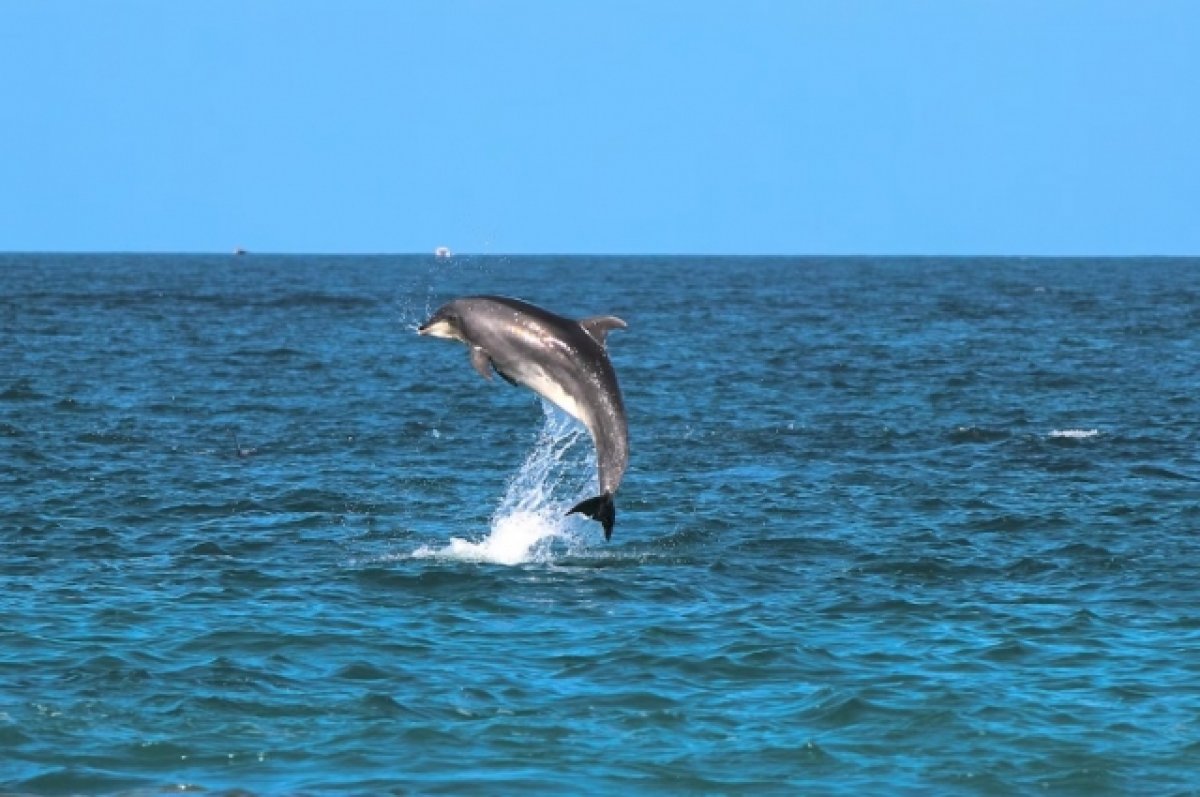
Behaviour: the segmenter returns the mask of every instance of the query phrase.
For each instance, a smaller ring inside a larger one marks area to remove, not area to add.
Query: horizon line
[[[24,249],[0,250],[0,256],[23,255],[94,255],[251,257],[293,257],[314,256],[337,257],[419,257],[447,260],[474,258],[575,258],[586,257],[609,258],[730,258],[797,259],[853,259],[876,258],[899,259],[1027,259],[1031,260],[1074,259],[1108,260],[1123,259],[1199,259],[1200,254],[1170,254],[1156,253],[1134,254],[1102,254],[1074,253],[1068,254],[1010,253],[1002,254],[981,252],[948,254],[940,253],[881,253],[877,252],[837,253],[708,252],[686,251],[673,252],[619,251],[593,252],[516,251],[506,252],[455,252],[443,257],[435,251],[413,251],[253,250],[240,248],[232,250],[166,249]]]

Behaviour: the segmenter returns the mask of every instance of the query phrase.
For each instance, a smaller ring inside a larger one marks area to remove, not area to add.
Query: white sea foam
[[[562,533],[557,518],[548,517],[546,513],[516,512],[493,520],[490,534],[477,542],[455,537],[445,547],[424,546],[414,551],[413,556],[417,558],[451,559],[469,562],[508,565],[516,565],[532,561],[547,561],[551,556],[551,542]]]
[[[545,421],[533,448],[515,474],[510,478],[504,495],[491,517],[489,535],[477,541],[454,537],[443,547],[423,546],[412,553],[413,557],[452,559],[471,562],[510,565],[551,560],[556,549],[573,549],[583,544],[583,538],[575,535],[571,530],[580,520],[566,516],[566,511],[593,492],[592,478],[596,468],[588,446],[580,445],[588,439],[584,428],[571,418],[550,405],[544,403]]]
[[[1064,430],[1052,430],[1048,436],[1052,438],[1085,439],[1095,437],[1101,433],[1096,429],[1066,429]]]

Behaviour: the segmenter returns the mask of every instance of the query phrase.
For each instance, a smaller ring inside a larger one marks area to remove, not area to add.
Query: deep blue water
[[[255,793],[439,793],[1200,794],[1200,260],[832,259],[280,257],[0,255],[0,792],[157,794],[182,789]],[[413,327],[443,299],[478,291],[516,295],[568,315],[618,314],[630,324],[608,342],[628,406],[632,452],[611,544],[594,523],[560,513],[594,488],[590,441],[525,390],[478,378],[460,345],[417,337]]]

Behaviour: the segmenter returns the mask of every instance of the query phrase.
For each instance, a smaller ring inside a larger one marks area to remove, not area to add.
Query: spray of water
[[[592,492],[591,476],[594,472],[594,461],[586,442],[587,435],[582,426],[549,404],[543,403],[545,421],[534,446],[520,467],[510,479],[505,492],[491,518],[489,535],[478,541],[451,537],[449,545],[441,548],[423,547],[414,552],[414,557],[432,557],[509,565],[550,561],[558,550],[569,552],[583,544],[583,538],[572,533],[572,528],[581,521],[565,516],[569,509]]]
[[[407,274],[408,285],[397,305],[400,324],[410,331],[415,332],[419,326],[432,312],[435,306],[435,285],[445,283],[462,263],[462,259],[430,258]]]

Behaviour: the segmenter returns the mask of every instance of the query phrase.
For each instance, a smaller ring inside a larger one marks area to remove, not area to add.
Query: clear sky
[[[442,243],[462,252],[886,254],[1200,254],[1200,3],[1195,0],[785,0],[487,1],[0,0],[0,250],[212,251],[427,252]]]

